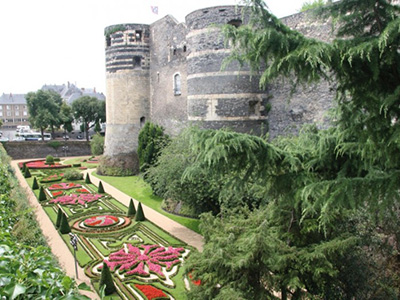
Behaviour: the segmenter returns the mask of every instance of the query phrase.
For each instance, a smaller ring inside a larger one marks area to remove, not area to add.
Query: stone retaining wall
[[[61,146],[56,149],[48,145],[53,141],[46,142],[30,141],[25,141],[21,142],[6,142],[2,144],[6,150],[8,155],[12,157],[12,159],[44,158],[48,155],[51,155],[55,157],[74,156],[80,156],[91,155],[90,143],[86,141],[64,141],[60,142]],[[67,150],[63,150],[63,146],[67,146],[69,148]]]

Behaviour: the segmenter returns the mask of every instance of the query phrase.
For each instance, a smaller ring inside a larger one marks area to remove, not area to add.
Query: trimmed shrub
[[[39,189],[39,187],[36,177],[34,177],[32,185],[32,189],[35,190]]]
[[[95,134],[90,142],[91,151],[93,155],[102,155],[104,151],[104,144],[105,138],[99,134]]]
[[[105,286],[105,291],[104,289],[105,295],[110,295],[116,291],[116,287],[115,286],[112,278],[111,273],[108,266],[104,261],[99,284],[100,289],[104,284]]]
[[[145,218],[141,203],[140,201],[138,204],[138,206],[137,211],[135,217],[135,221],[145,221]]]
[[[46,164],[51,165],[55,164],[54,163],[54,157],[50,155],[46,156]]]
[[[59,157],[55,157],[54,160],[54,162],[60,162],[60,158]]]
[[[42,185],[40,188],[38,200],[40,201],[44,201],[48,199],[47,198],[43,187]]]
[[[26,168],[26,163],[23,163],[21,168],[21,172],[24,173]]]
[[[61,234],[67,234],[71,232],[71,229],[68,222],[67,216],[63,213],[62,214],[59,230]]]
[[[91,184],[91,182],[90,178],[89,173],[86,173],[85,182],[87,184]]]
[[[71,170],[67,170],[64,174],[64,178],[69,181],[79,180],[83,179],[83,174],[76,170],[70,169]]]
[[[31,176],[31,174],[28,167],[25,167],[24,177],[26,178],[30,178]]]
[[[76,163],[71,166],[75,167],[81,167],[81,164],[80,163]]]
[[[131,197],[130,201],[127,214],[128,217],[134,216],[136,214],[136,210],[133,202],[133,200]]]
[[[105,193],[101,180],[99,183],[98,189],[98,193]]]
[[[55,225],[57,229],[60,227],[62,217],[63,213],[61,208],[59,208],[57,215],[56,223]]]

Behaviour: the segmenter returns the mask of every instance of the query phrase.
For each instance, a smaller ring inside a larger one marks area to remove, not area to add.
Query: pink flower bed
[[[71,183],[59,183],[51,185],[48,189],[51,190],[67,190],[69,189],[81,187],[81,185],[70,182]]]
[[[119,223],[119,218],[115,216],[109,215],[97,215],[99,216],[94,216],[90,218],[84,220],[84,224],[87,226],[92,227],[105,227],[115,225]]]
[[[58,197],[50,201],[49,203],[58,203],[62,205],[74,205],[78,204],[85,205],[86,203],[90,203],[95,201],[101,198],[103,196],[99,194],[69,194],[71,195],[67,195],[59,197]]]
[[[137,275],[147,277],[152,273],[157,275],[164,280],[165,276],[162,270],[162,266],[166,267],[168,271],[175,265],[180,263],[179,256],[180,258],[181,253],[185,251],[184,248],[178,248],[168,247],[167,249],[158,245],[142,245],[140,247],[135,247],[130,244],[127,244],[128,253],[123,249],[110,254],[109,258],[104,261],[109,267],[112,272],[117,268],[121,271],[126,271],[126,275]],[[148,266],[150,273],[145,270],[145,264]],[[143,248],[142,252],[140,248]]]

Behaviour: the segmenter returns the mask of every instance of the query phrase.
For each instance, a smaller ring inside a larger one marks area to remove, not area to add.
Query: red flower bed
[[[143,295],[145,295],[148,300],[157,299],[169,299],[169,297],[161,290],[150,285],[145,285],[135,284],[135,287],[139,290],[140,290]]]
[[[53,163],[55,164],[49,165],[45,164],[45,160],[39,160],[37,161],[33,161],[27,162],[25,163],[28,168],[33,169],[51,169],[68,168],[72,166],[70,165],[63,165],[57,162]],[[24,163],[19,163],[19,165],[22,169],[23,164]]]
[[[61,191],[55,191],[57,192],[52,192],[52,196],[55,197],[62,195],[64,193]]]
[[[62,178],[64,174],[62,173],[60,174],[54,174],[40,180],[40,181],[44,183],[45,182],[51,182],[58,181],[62,180]]]
[[[115,216],[109,215],[97,215],[99,216],[94,216],[90,218],[84,220],[84,224],[87,226],[92,227],[106,227],[118,224],[119,222],[119,218]]]
[[[91,192],[86,189],[82,188],[83,189],[77,189],[76,192],[81,193],[89,193]]]

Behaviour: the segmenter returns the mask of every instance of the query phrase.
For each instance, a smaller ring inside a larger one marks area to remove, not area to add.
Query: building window
[[[10,117],[11,116],[11,112],[9,111],[7,111],[7,117]]]
[[[106,45],[107,47],[111,46],[111,38],[112,37],[108,36],[106,38]]]
[[[16,105],[15,108],[17,110],[19,110],[19,105]]]
[[[20,116],[19,111],[15,111],[15,116],[19,116],[19,114]]]
[[[186,52],[187,50],[187,48],[185,44],[183,47],[183,52]]]
[[[141,67],[141,56],[134,56],[133,59],[133,65],[134,69],[142,68]]]
[[[3,112],[1,110],[0,112],[0,117],[4,116],[3,115]]]
[[[135,34],[135,38],[137,42],[138,42],[142,41],[142,31],[136,31]]]
[[[174,74],[173,81],[173,85],[174,95],[181,95],[181,77],[179,73],[175,73],[177,74]]]
[[[8,105],[6,106],[7,110],[10,110],[11,109],[10,105]]]
[[[27,111],[23,111],[23,116],[27,116]]]

